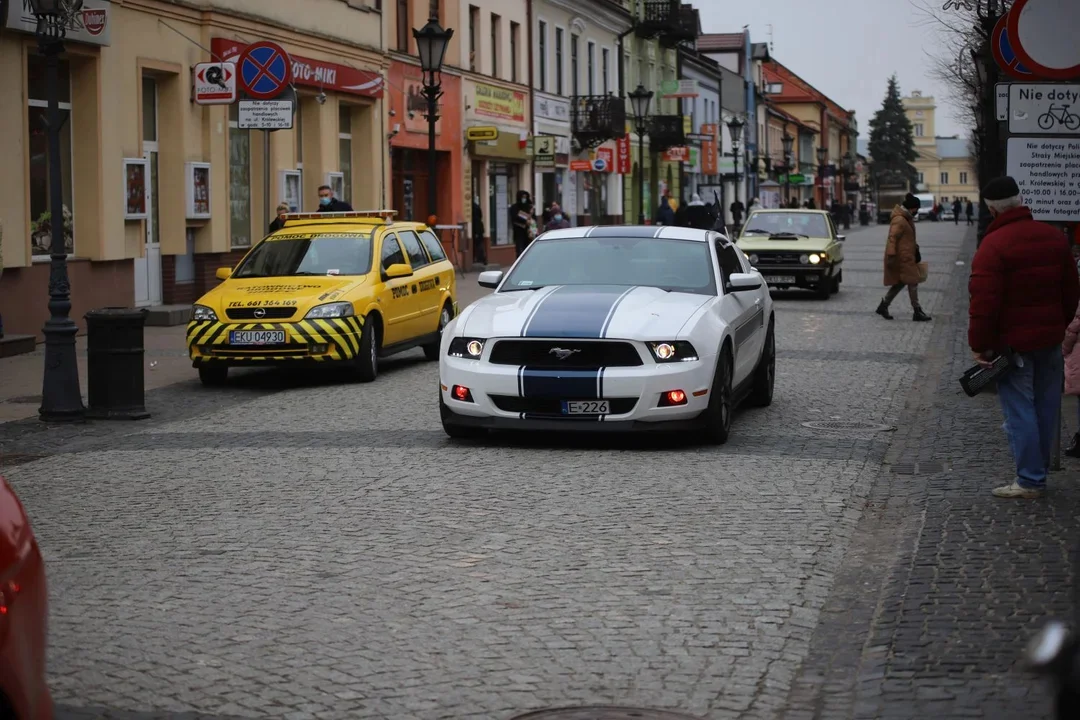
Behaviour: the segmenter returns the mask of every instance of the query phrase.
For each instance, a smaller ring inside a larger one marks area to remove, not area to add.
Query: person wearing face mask
[[[544,231],[567,228],[571,227],[570,222],[564,217],[563,212],[558,204],[554,203],[550,207],[551,219],[544,227]]]
[[[321,185],[318,190],[320,201],[318,212],[344,212],[353,210],[351,205],[334,197],[332,189],[326,185]]]
[[[1058,428],[1063,382],[1063,340],[1080,303],[1080,277],[1068,243],[1054,226],[1034,220],[1013,177],[1005,176],[990,181],[983,190],[983,197],[993,219],[971,263],[968,343],[977,363],[988,367],[998,354],[1009,352],[1015,357],[1011,369],[997,380],[997,391],[1005,420],[1004,427],[1015,462],[1015,476],[1010,483],[992,490],[994,497],[1024,499],[1040,497],[1044,492]]]

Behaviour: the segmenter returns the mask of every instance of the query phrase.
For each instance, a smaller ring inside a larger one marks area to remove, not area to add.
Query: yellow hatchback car
[[[761,209],[751,212],[742,228],[736,244],[747,256],[752,266],[761,273],[770,289],[785,290],[792,287],[812,290],[823,300],[840,291],[843,278],[842,271],[845,235],[839,233],[828,211],[813,209]]]
[[[437,360],[442,330],[457,313],[455,271],[435,233],[422,223],[392,221],[393,211],[355,211],[338,213],[302,213],[287,215],[283,227],[254,246],[234,268],[220,268],[216,274],[223,282],[196,302],[187,329],[188,352],[204,386],[224,384],[231,366],[352,365],[361,381],[369,382],[377,378],[379,358],[420,346],[429,360]]]

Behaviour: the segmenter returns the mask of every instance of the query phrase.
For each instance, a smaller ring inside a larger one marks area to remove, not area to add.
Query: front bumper
[[[812,288],[833,274],[832,266],[824,264],[800,266],[759,264],[756,268],[770,287],[785,287],[794,286],[802,288]]]
[[[283,323],[265,323],[206,321],[191,321],[187,327],[187,342],[189,355],[195,367],[210,365],[246,366],[275,365],[305,362],[324,363],[348,362],[355,359],[359,350],[364,319],[355,317],[307,320]],[[230,331],[281,331],[285,342],[259,345],[230,345]]]
[[[662,423],[665,430],[697,426],[696,419],[707,407],[715,368],[715,355],[692,362],[604,368],[599,370],[577,369],[568,370],[536,369],[444,356],[440,363],[440,392],[446,421],[464,426],[511,429],[617,431],[658,429]],[[563,415],[560,409],[562,401],[609,400],[611,413],[603,415]],[[682,390],[687,397],[684,405],[660,406],[661,397],[671,390]],[[455,384],[469,388],[472,402],[459,400],[450,393]]]

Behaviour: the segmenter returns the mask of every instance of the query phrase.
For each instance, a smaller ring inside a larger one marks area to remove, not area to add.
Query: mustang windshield
[[[822,215],[815,213],[781,212],[757,212],[748,219],[746,228],[742,234],[792,234],[820,238],[828,238],[830,234],[826,221]]]
[[[603,238],[540,239],[533,243],[509,276],[501,291],[523,291],[551,285],[605,285],[650,286],[670,291],[716,295],[716,290],[708,243],[696,241],[649,238]]]
[[[237,278],[270,277],[309,275],[331,276],[340,275],[362,275],[369,272],[371,265],[371,233],[337,233],[332,235],[292,234],[271,236],[257,245],[236,270],[232,277]]]

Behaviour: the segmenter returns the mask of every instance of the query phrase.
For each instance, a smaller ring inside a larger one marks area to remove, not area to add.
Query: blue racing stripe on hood
[[[542,299],[522,329],[522,337],[581,338],[601,338],[617,305],[630,289],[625,286],[562,286]]]

